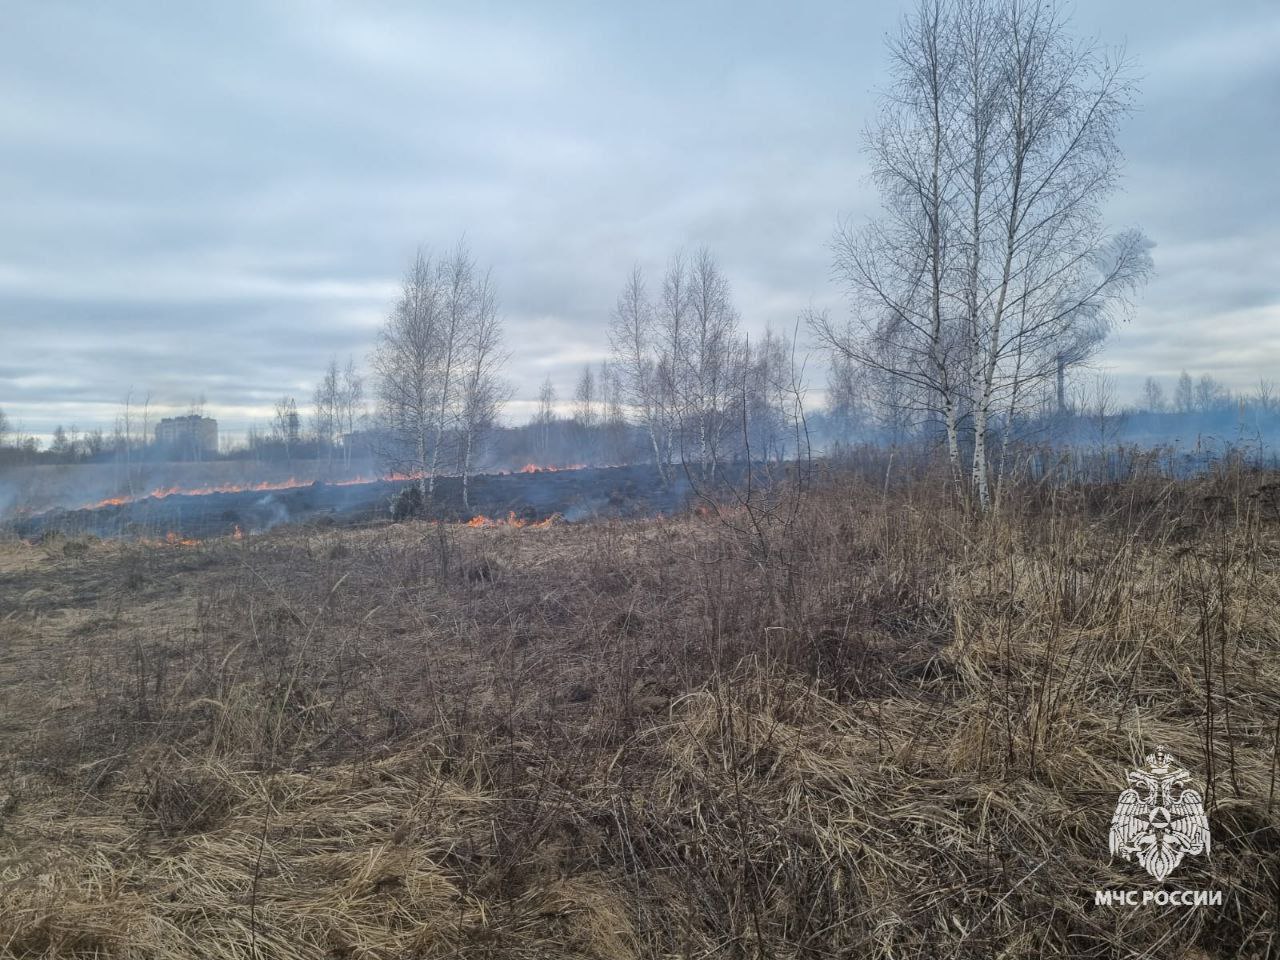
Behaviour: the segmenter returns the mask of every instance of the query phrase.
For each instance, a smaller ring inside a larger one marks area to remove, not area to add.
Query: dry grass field
[[[61,539],[0,543],[0,955],[11,957],[244,958],[558,957],[931,958],[938,957],[1276,957],[1280,877],[1277,735],[1280,730],[1280,510],[1267,477],[1230,470],[1195,482],[1024,491],[992,522],[966,516],[928,479],[900,487],[846,477],[825,479],[799,501],[663,520],[490,530],[412,522],[361,529],[282,527],[266,535],[187,546]],[[1108,857],[1107,830],[1127,769],[1164,744],[1205,786],[1213,840],[1211,857],[1189,857],[1165,886],[1225,891],[1223,907],[1094,907],[1095,889],[1153,887],[1138,866]]]

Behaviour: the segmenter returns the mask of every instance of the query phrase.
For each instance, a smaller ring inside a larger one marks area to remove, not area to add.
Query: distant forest
[[[1274,446],[1280,443],[1280,390],[1264,379],[1249,391],[1233,392],[1212,376],[1183,373],[1169,384],[1149,376],[1135,402],[1120,403],[1113,381],[1105,375],[1079,378],[1074,386],[1044,398],[1031,410],[999,423],[996,437],[1023,444],[1101,448],[1127,443],[1147,447],[1202,444]],[[941,424],[920,416],[849,366],[836,363],[826,385],[826,403],[807,408],[802,384],[799,401],[781,402],[762,391],[746,398],[746,430],[729,431],[724,460],[778,461],[820,455],[859,444],[896,445],[942,443]],[[494,424],[485,434],[480,469],[518,469],[524,465],[636,464],[655,461],[647,431],[630,416],[608,363],[581,371],[568,415],[556,413],[562,406],[549,380],[541,389],[538,412],[525,424]],[[376,418],[358,402],[346,431],[333,427],[323,408],[303,415],[292,398],[283,397],[272,424],[198,455],[200,459],[273,463],[328,461],[337,466],[380,466],[393,440],[376,426]],[[0,466],[193,460],[153,441],[154,416],[143,405],[125,404],[111,432],[58,425],[49,444],[13,428],[0,410]]]

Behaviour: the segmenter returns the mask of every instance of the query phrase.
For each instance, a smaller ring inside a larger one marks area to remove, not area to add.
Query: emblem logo
[[[1154,754],[1147,755],[1145,767],[1128,773],[1130,787],[1121,793],[1111,823],[1109,843],[1111,854],[1138,862],[1156,881],[1162,881],[1189,855],[1208,854],[1210,850],[1210,833],[1201,793],[1192,786],[1190,772],[1177,764],[1174,757],[1158,746]]]

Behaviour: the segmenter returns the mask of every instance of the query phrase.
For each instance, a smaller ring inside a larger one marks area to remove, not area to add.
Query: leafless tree
[[[432,497],[441,465],[449,462],[446,447],[459,438],[468,467],[485,405],[479,384],[469,381],[468,373],[476,373],[474,348],[482,341],[490,354],[479,362],[481,379],[491,372],[490,361],[497,358],[497,325],[490,277],[480,273],[465,243],[459,242],[450,255],[435,262],[420,250],[406,274],[401,294],[385,326],[374,359],[382,415],[395,448],[388,458],[417,474],[424,498]],[[469,392],[468,383],[478,391]]]
[[[692,259],[679,252],[670,259],[663,281],[660,300],[656,307],[649,302],[640,268],[634,268],[616,305],[610,327],[611,349],[633,420],[645,428],[659,472],[668,480],[677,446],[683,461],[695,463],[704,480],[713,477],[727,437],[737,423],[733,413],[749,363],[745,343],[738,333],[738,316],[732,305],[728,283],[711,252],[703,248]]]
[[[1143,391],[1143,401],[1144,409],[1153,413],[1163,412],[1166,406],[1164,390],[1158,379],[1149,375],[1144,382]]]
[[[407,466],[418,475],[421,492],[425,496],[428,488],[426,475],[439,389],[436,374],[436,358],[443,297],[438,272],[424,251],[419,250],[404,277],[401,293],[381,333],[378,347],[373,358],[373,367],[377,377],[380,413],[394,448],[383,453],[400,467]]]
[[[1259,379],[1255,392],[1253,401],[1261,413],[1268,414],[1274,412],[1277,406],[1277,394],[1276,385],[1274,381],[1264,377]],[[2,437],[3,425],[3,417],[0,413],[0,437]]]
[[[273,437],[284,446],[286,460],[291,460],[294,448],[301,440],[301,418],[298,412],[295,400],[288,396],[283,396],[275,404],[273,424]]]
[[[1231,397],[1230,392],[1210,374],[1205,373],[1197,381],[1195,389],[1195,401],[1197,409],[1206,412],[1223,407],[1230,403]]]
[[[903,418],[905,396],[920,396],[925,417],[940,420],[945,429],[949,459],[957,484],[961,475],[959,426],[964,410],[966,356],[952,288],[959,264],[960,159],[952,143],[960,138],[957,101],[962,67],[949,6],[941,2],[925,2],[890,42],[891,82],[876,125],[867,133],[874,174],[884,202],[883,216],[860,229],[847,220],[838,227],[834,243],[834,270],[852,299],[853,321],[848,327],[835,325],[827,313],[813,314],[813,330],[836,354],[878,372],[876,380],[893,385],[894,423]]]
[[[624,389],[620,372],[616,365],[606,360],[602,362],[597,380],[601,401],[601,407],[605,438],[605,451],[609,463],[620,463],[626,457],[627,423],[624,396]]]
[[[477,454],[486,433],[496,422],[501,405],[509,398],[509,388],[500,375],[509,356],[502,349],[503,329],[490,274],[486,273],[477,280],[473,311],[463,345],[463,376],[461,418],[461,468],[463,505],[469,508],[470,479]]]
[[[324,374],[313,395],[313,429],[318,444],[324,452],[331,467],[338,435],[341,431],[342,386],[336,357],[331,357]]]
[[[847,331],[819,322],[816,333],[839,352],[909,383],[945,425],[950,459],[959,478],[959,425],[967,418],[971,443],[969,481],[979,506],[991,506],[989,431],[996,414],[1012,417],[1040,383],[1083,361],[1098,345],[1125,298],[1150,271],[1149,244],[1135,230],[1111,237],[1102,230],[1102,202],[1115,186],[1121,158],[1115,135],[1135,92],[1125,61],[1107,50],[1071,38],[1059,0],[1028,4],[1015,0],[923,0],[892,45],[894,81],[870,140],[877,178],[885,201],[885,215],[861,231],[843,226],[836,236],[836,268],[855,300],[855,325]]]
[[[342,436],[344,461],[349,466],[351,461],[352,447],[352,437],[364,416],[364,383],[363,378],[357,369],[353,358],[349,357],[343,371],[338,393],[338,429]]]
[[[588,430],[594,427],[597,421],[598,391],[596,377],[590,365],[585,365],[577,382],[574,395],[573,416],[578,425]]]
[[[105,438],[101,429],[96,427],[85,434],[84,445],[86,456],[91,459],[96,459],[104,452],[106,445]],[[3,432],[0,430],[0,446],[3,446]]]
[[[1180,374],[1176,385],[1174,397],[1174,408],[1179,413],[1191,413],[1195,408],[1195,397],[1194,384],[1191,375],[1184,369]]]
[[[740,418],[744,413],[748,428],[747,436],[753,458],[762,461],[782,462],[797,454],[795,426],[802,399],[796,390],[795,340],[766,328],[764,336],[751,343],[742,402],[747,409],[739,411]]]
[[[578,448],[581,452],[581,459],[587,462],[594,462],[597,454],[599,437],[598,425],[601,419],[599,407],[601,399],[600,393],[601,387],[591,366],[587,364],[583,368],[575,386],[572,411],[573,425]]]
[[[120,414],[116,418],[115,429],[117,457],[122,458],[126,484],[131,496],[136,495],[136,483],[141,481],[141,475],[133,468],[136,461],[140,460],[146,453],[150,428],[150,392],[144,394],[141,406],[141,430],[137,430],[137,414],[133,388],[130,387],[122,402]]]
[[[705,480],[714,475],[724,437],[731,424],[729,408],[734,396],[735,374],[742,375],[746,362],[745,345],[738,334],[738,316],[731,303],[728,283],[711,252],[704,247],[694,258],[690,272],[688,301],[688,320],[683,329],[685,335],[676,339],[675,365],[678,372],[677,380],[684,388],[681,407],[696,446],[697,458]]]
[[[548,374],[540,387],[537,401],[538,405],[534,420],[537,427],[538,441],[540,449],[540,455],[545,458],[549,454],[551,439],[551,432],[556,420],[555,405],[557,401],[557,394],[551,378]]]
[[[654,341],[655,388],[660,408],[666,416],[663,432],[664,444],[659,460],[670,475],[677,445],[683,452],[685,445],[685,428],[688,417],[689,373],[686,358],[691,294],[688,260],[682,250],[672,257],[664,274],[661,297],[657,310],[656,334]]]
[[[67,430],[59,423],[52,432],[49,452],[60,458],[69,458],[74,450],[74,441],[68,437]]]
[[[1115,441],[1123,424],[1124,416],[1119,404],[1114,378],[1106,374],[1098,372],[1084,393],[1080,407],[1092,431],[1094,440],[1099,451]]]
[[[776,430],[776,438],[772,440],[773,459],[779,462],[794,460],[807,465],[812,455],[805,412],[805,401],[808,389],[805,377],[807,358],[799,356],[799,327],[808,321],[811,312],[807,311],[797,320],[796,327],[790,335],[767,332],[760,355],[768,359],[758,368],[765,379],[765,391],[768,407],[765,419],[771,431]]]
[[[438,340],[435,360],[439,382],[434,425],[434,436],[426,490],[428,496],[432,496],[444,449],[446,436],[451,429],[459,425],[463,406],[461,366],[466,343],[476,315],[480,294],[474,261],[464,241],[459,241],[451,257],[440,263],[443,297],[442,316],[437,328]]]
[[[648,297],[642,272],[637,265],[632,271],[618,300],[610,323],[609,334],[614,368],[617,372],[623,401],[631,412],[631,418],[645,429],[659,474],[667,481],[667,460],[662,452],[670,447],[665,432],[670,417],[663,404],[664,394],[659,385],[659,365],[654,356],[656,331],[656,313]]]
[[[845,355],[837,353],[833,355],[828,371],[826,409],[831,422],[831,432],[837,441],[848,442],[863,428],[869,416],[866,378],[857,364]]]
[[[974,432],[973,481],[981,507],[989,506],[987,432],[994,403],[1057,370],[1065,346],[1079,357],[1100,341],[1113,305],[1144,279],[1151,266],[1146,242],[1134,231],[1109,239],[1102,230],[1101,203],[1115,186],[1121,157],[1115,140],[1118,123],[1130,109],[1134,90],[1124,61],[1090,44],[1079,44],[1068,35],[1064,13],[1059,3],[1025,4],[1014,0],[996,8],[989,40],[979,41],[991,64],[974,68],[992,76],[992,94],[970,102],[966,120],[993,126],[995,154],[990,165],[983,161],[965,191],[973,215],[964,239],[972,265],[966,282],[966,320],[970,333]],[[976,0],[959,4],[962,20],[982,5]]]

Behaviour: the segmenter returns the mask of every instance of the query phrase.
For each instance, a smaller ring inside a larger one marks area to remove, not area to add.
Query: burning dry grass
[[[409,523],[363,531],[285,531],[180,550],[94,542],[74,556],[54,546],[4,548],[1,745],[9,774],[0,789],[0,951],[14,956],[237,957],[792,957],[1273,956],[1278,888],[1275,736],[1280,712],[1280,526],[1249,498],[1258,481],[1234,474],[1197,487],[1148,487],[1025,497],[1021,513],[977,524],[932,495],[833,482],[791,514],[742,510],[681,521],[553,527],[533,537],[511,525],[485,528]],[[1174,885],[1226,891],[1222,908],[1093,908],[1094,889],[1147,887],[1134,865],[1107,859],[1106,830],[1126,769],[1160,742],[1207,786],[1214,855],[1184,862]]]
[[[177,483],[153,485],[132,493],[122,492],[68,507],[72,510],[93,510],[110,506],[119,506],[146,500],[161,500],[176,496],[188,497],[224,493],[260,492],[266,493],[300,489],[319,483],[335,486],[356,486],[380,483],[421,480],[422,474],[390,471],[381,473],[359,473],[335,478],[331,476],[302,478],[291,476],[268,480],[240,480],[186,485]],[[587,464],[574,464],[561,466],[527,463],[518,469],[493,471],[493,475],[552,473],[585,469]]]

